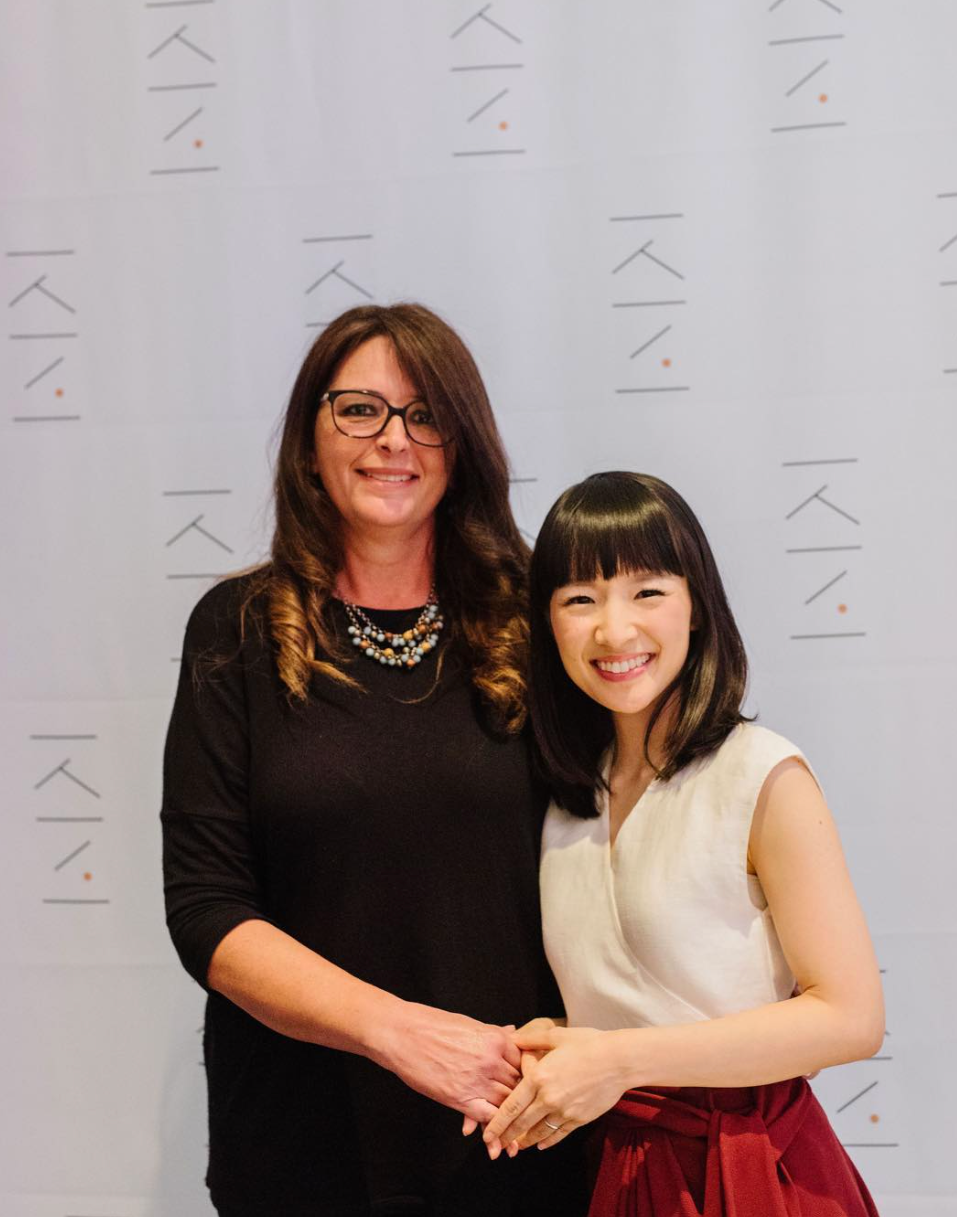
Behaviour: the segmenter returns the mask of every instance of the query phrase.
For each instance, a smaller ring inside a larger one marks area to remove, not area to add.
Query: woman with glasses
[[[807,763],[796,745],[742,715],[747,669],[745,654],[708,542],[689,506],[670,486],[646,474],[596,473],[559,497],[538,535],[530,571],[531,717],[554,795],[543,834],[541,881],[545,944],[565,1004],[568,1027],[543,1018],[516,1035],[522,1049],[543,1053],[485,1131],[493,1155],[503,1143],[553,1147],[578,1126],[605,1115],[597,1144],[600,1166],[590,1214],[599,1217],[877,1217],[871,1198],[803,1076],[823,1067],[871,1056],[884,1037],[881,983],[869,936],[847,872],[833,820]]]
[[[286,414],[275,481],[275,534],[268,564],[218,585],[200,601],[187,626],[183,668],[165,750],[163,820],[168,924],[183,964],[208,993],[205,1036],[210,1128],[208,1186],[223,1217],[354,1217],[363,1214],[486,1215],[580,1212],[574,1160],[543,1170],[528,1158],[491,1164],[479,1139],[461,1136],[462,1113],[471,1123],[488,1120],[519,1078],[520,1058],[509,1031],[556,997],[542,951],[537,888],[538,841],[546,801],[533,778],[523,737],[527,551],[510,513],[506,459],[481,378],[464,344],[442,320],[420,305],[354,308],[326,327],[303,363]]]

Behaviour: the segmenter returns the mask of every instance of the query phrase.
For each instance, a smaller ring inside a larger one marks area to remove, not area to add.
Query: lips
[[[411,472],[402,470],[370,469],[361,469],[357,472],[365,478],[383,485],[400,485],[407,484],[417,479],[417,475]]]
[[[617,682],[636,678],[648,669],[655,657],[654,653],[643,653],[635,655],[603,658],[591,661],[592,665],[603,679]]]

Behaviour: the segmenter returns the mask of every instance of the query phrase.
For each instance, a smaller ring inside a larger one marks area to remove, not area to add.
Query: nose
[[[409,447],[410,442],[404,424],[403,418],[397,414],[389,419],[385,428],[376,438],[377,447],[391,453],[406,451]]]
[[[615,598],[610,598],[603,606],[598,620],[595,625],[595,639],[598,644],[613,652],[624,652],[637,649],[636,645],[641,633],[633,602],[620,602]]]

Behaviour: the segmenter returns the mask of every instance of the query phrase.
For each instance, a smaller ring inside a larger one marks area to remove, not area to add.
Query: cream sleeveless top
[[[790,741],[755,724],[739,724],[714,754],[688,765],[668,782],[653,781],[624,821],[611,847],[607,796],[602,796],[599,818],[584,820],[551,805],[544,826],[541,866],[543,929],[547,957],[561,990],[569,1024],[607,1029],[676,1024],[718,1017],[789,997],[796,982],[785,960],[758,877],[747,874],[747,849],[754,807],[765,778],[782,759],[804,756]]]

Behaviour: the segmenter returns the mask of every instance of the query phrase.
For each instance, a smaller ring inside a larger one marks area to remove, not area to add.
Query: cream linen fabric
[[[782,736],[755,724],[740,724],[714,754],[688,766],[667,783],[653,781],[625,820],[612,849],[609,844],[608,798],[602,797],[600,817],[583,821],[551,805],[546,818],[542,846],[541,879],[545,947],[565,1003],[569,1024],[607,1029],[683,1023],[717,1017],[789,997],[795,980],[784,958],[761,885],[746,869],[747,846],[755,803],[766,776],[784,758],[804,756]]]

